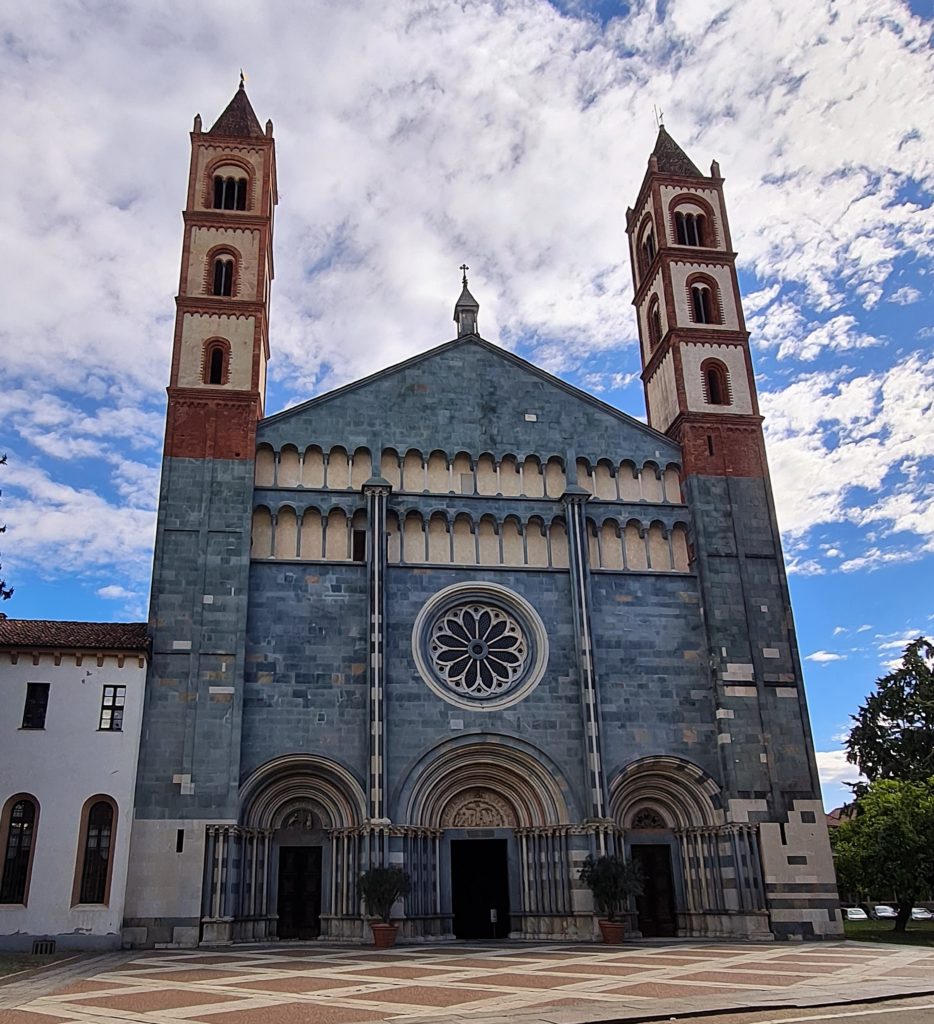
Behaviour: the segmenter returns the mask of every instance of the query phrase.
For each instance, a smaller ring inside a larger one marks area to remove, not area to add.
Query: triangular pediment
[[[408,450],[505,454],[533,454],[583,457],[679,460],[679,448],[672,440],[630,416],[514,354],[473,334],[449,342],[265,419],[259,425],[257,438],[278,448],[284,444],[356,447]]]

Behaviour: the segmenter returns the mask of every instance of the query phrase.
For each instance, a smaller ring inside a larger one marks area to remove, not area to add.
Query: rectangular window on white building
[[[48,704],[50,683],[27,683],[27,691],[22,724],[22,729],[44,729]]]
[[[104,685],[103,693],[99,729],[107,731],[121,731],[124,711],[126,686]]]

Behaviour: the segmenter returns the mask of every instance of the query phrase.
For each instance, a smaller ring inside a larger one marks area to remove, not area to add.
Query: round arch
[[[623,827],[630,827],[633,816],[642,808],[651,807],[660,813],[670,828],[681,828],[716,825],[724,822],[719,786],[702,768],[688,761],[670,756],[651,756],[632,762],[614,776],[609,787],[610,815]]]
[[[244,825],[255,828],[280,828],[289,814],[300,807],[310,806],[316,810],[324,827],[350,827],[360,824],[366,816],[365,794],[358,781],[346,768],[324,757],[308,754],[292,754],[276,758],[260,766],[245,780],[240,789],[241,819]]]
[[[571,820],[566,800],[569,790],[561,772],[542,751],[514,739],[495,735],[472,735],[446,741],[430,750],[412,766],[405,779],[397,802],[404,823],[440,828],[449,805],[467,791],[486,790],[507,803],[514,813],[515,823],[520,827],[563,824]]]

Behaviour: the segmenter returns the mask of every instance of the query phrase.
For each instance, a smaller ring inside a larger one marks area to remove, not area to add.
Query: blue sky
[[[701,168],[721,162],[753,351],[816,741],[828,803],[840,802],[840,781],[854,776],[840,753],[849,715],[911,637],[934,630],[931,577],[934,566],[934,304],[931,297],[934,167],[930,111],[934,93],[930,5],[889,0],[735,0],[551,4],[538,0],[309,3],[37,3],[1,12],[7,186],[0,193],[0,217],[6,249],[0,437],[4,573],[17,592],[2,610],[15,617],[145,618],[191,124],[196,111],[210,124],[234,92],[242,65],[257,115],[275,122],[280,185],[267,409],[274,411],[449,339],[460,262],[468,262],[483,334],[636,416],[644,416],[624,225],[656,134],[653,104],[663,109],[667,128]]]

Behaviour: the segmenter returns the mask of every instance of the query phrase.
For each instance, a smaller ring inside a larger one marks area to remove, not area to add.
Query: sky
[[[12,617],[136,620],[146,615],[191,126],[196,111],[209,126],[234,94],[242,66],[257,116],[275,122],[279,181],[267,412],[273,412],[451,339],[460,263],[467,262],[484,336],[644,420],[624,211],[635,199],[657,131],[654,109],[698,167],[719,160],[725,186],[826,803],[840,804],[857,772],[842,757],[850,715],[912,637],[934,632],[934,304],[931,285],[934,227],[932,0],[656,0],[649,2],[364,0],[151,2],[35,0],[0,8],[5,153],[0,215],[4,251],[0,422],[2,575],[16,592],[1,610]]]

